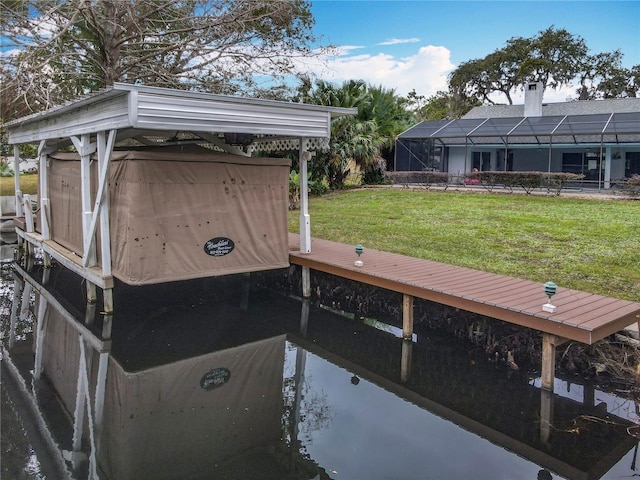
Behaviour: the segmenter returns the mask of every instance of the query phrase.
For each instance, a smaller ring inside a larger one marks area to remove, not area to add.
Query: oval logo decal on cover
[[[205,253],[211,256],[217,257],[224,256],[230,253],[234,250],[235,246],[234,242],[230,239],[225,237],[215,237],[205,243],[204,248]]]
[[[221,386],[228,382],[230,379],[231,373],[229,369],[223,368],[217,368],[208,372],[201,378],[200,383],[201,388],[208,390],[212,390]]]

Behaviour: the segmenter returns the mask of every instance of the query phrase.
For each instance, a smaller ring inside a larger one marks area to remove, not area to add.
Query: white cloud
[[[444,46],[421,46],[416,52],[402,58],[382,52],[376,54],[358,53],[365,47],[350,45],[335,47],[333,54],[317,58],[298,59],[298,70],[302,73],[312,73],[322,80],[338,83],[349,80],[361,79],[373,85],[395,89],[397,95],[406,96],[413,88],[418,95],[423,95],[427,98],[439,91],[448,89],[447,75],[457,67],[450,61],[450,51]],[[555,90],[547,87],[543,99],[545,103],[563,102],[570,98],[575,98],[575,86],[571,85]],[[511,93],[514,104],[524,104],[524,91],[520,88]],[[491,97],[495,102],[507,104],[506,96],[497,93]]]
[[[334,47],[333,48],[332,54],[338,56],[346,55],[350,54],[353,50],[357,50],[365,48],[364,46],[350,45],[344,45],[340,46]]]
[[[420,39],[418,38],[412,38],[402,39],[392,38],[392,39],[379,43],[376,45],[382,46],[393,45],[411,43],[416,43],[420,41]]]
[[[450,52],[447,48],[440,46],[421,46],[416,53],[401,59],[387,53],[369,54],[351,54],[360,47],[347,46],[338,48],[340,53],[336,56],[324,58],[322,64],[318,63],[305,62],[305,68],[324,80],[335,82],[340,82],[353,79],[361,79],[371,84],[394,89],[398,95],[407,95],[411,90],[415,89],[417,93],[428,97],[434,94],[439,90],[447,90],[447,74],[456,67],[450,62]]]

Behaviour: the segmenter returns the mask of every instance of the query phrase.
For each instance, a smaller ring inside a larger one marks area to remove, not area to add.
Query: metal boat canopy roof
[[[162,132],[169,136],[173,132],[188,132],[208,134],[251,134],[256,138],[271,136],[278,138],[329,138],[331,119],[338,116],[355,114],[358,110],[351,108],[342,108],[212,94],[155,87],[116,83],[111,87],[58,107],[6,123],[9,144],[19,144],[53,140],[110,130],[118,130],[117,140],[148,135],[158,135]]]

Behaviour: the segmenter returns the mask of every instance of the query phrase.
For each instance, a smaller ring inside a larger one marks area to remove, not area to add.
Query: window
[[[583,153],[579,152],[563,153],[562,162],[562,171],[568,173],[583,174],[585,180],[599,180],[601,172],[600,173],[601,165],[599,152],[587,151]]]
[[[583,174],[583,157],[582,153],[563,153],[562,160],[562,172],[578,174]]]
[[[514,157],[513,151],[507,151],[507,158],[506,167],[504,159],[505,156],[505,151],[501,149],[497,151],[496,160],[496,171],[513,171],[513,155]]]
[[[625,159],[625,177],[630,177],[636,174],[640,174],[640,152],[626,152]]]
[[[490,152],[472,152],[472,167],[480,171],[486,171],[491,170],[490,159]]]

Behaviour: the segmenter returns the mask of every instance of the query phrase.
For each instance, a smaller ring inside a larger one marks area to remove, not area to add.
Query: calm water
[[[98,335],[103,327],[100,312],[86,312],[81,281],[71,273],[54,268],[45,288],[50,293],[40,342],[34,340],[34,315],[15,322],[11,335],[11,289],[14,279],[4,267],[0,307],[4,351],[2,378],[2,478],[60,478],[64,466],[77,478],[86,478],[91,451],[95,451],[99,478],[125,479],[534,479],[538,478],[613,479],[640,476],[635,464],[636,403],[578,384],[557,379],[555,396],[542,394],[537,377],[488,362],[480,349],[431,331],[417,331],[413,342],[403,342],[376,322],[357,322],[315,306],[260,290],[241,276],[143,288],[119,287],[116,293],[111,342],[100,343]],[[76,406],[79,364],[82,358],[79,338],[84,338],[92,400],[84,415],[95,414],[95,385],[100,384],[100,349],[106,370],[102,421],[96,425],[93,450],[86,419],[80,450],[74,456],[73,417]],[[36,269],[27,276],[39,285],[43,274]],[[35,382],[36,358],[41,358],[42,376]],[[25,380],[21,388],[9,372],[17,373]],[[24,406],[34,403],[36,414]]]

